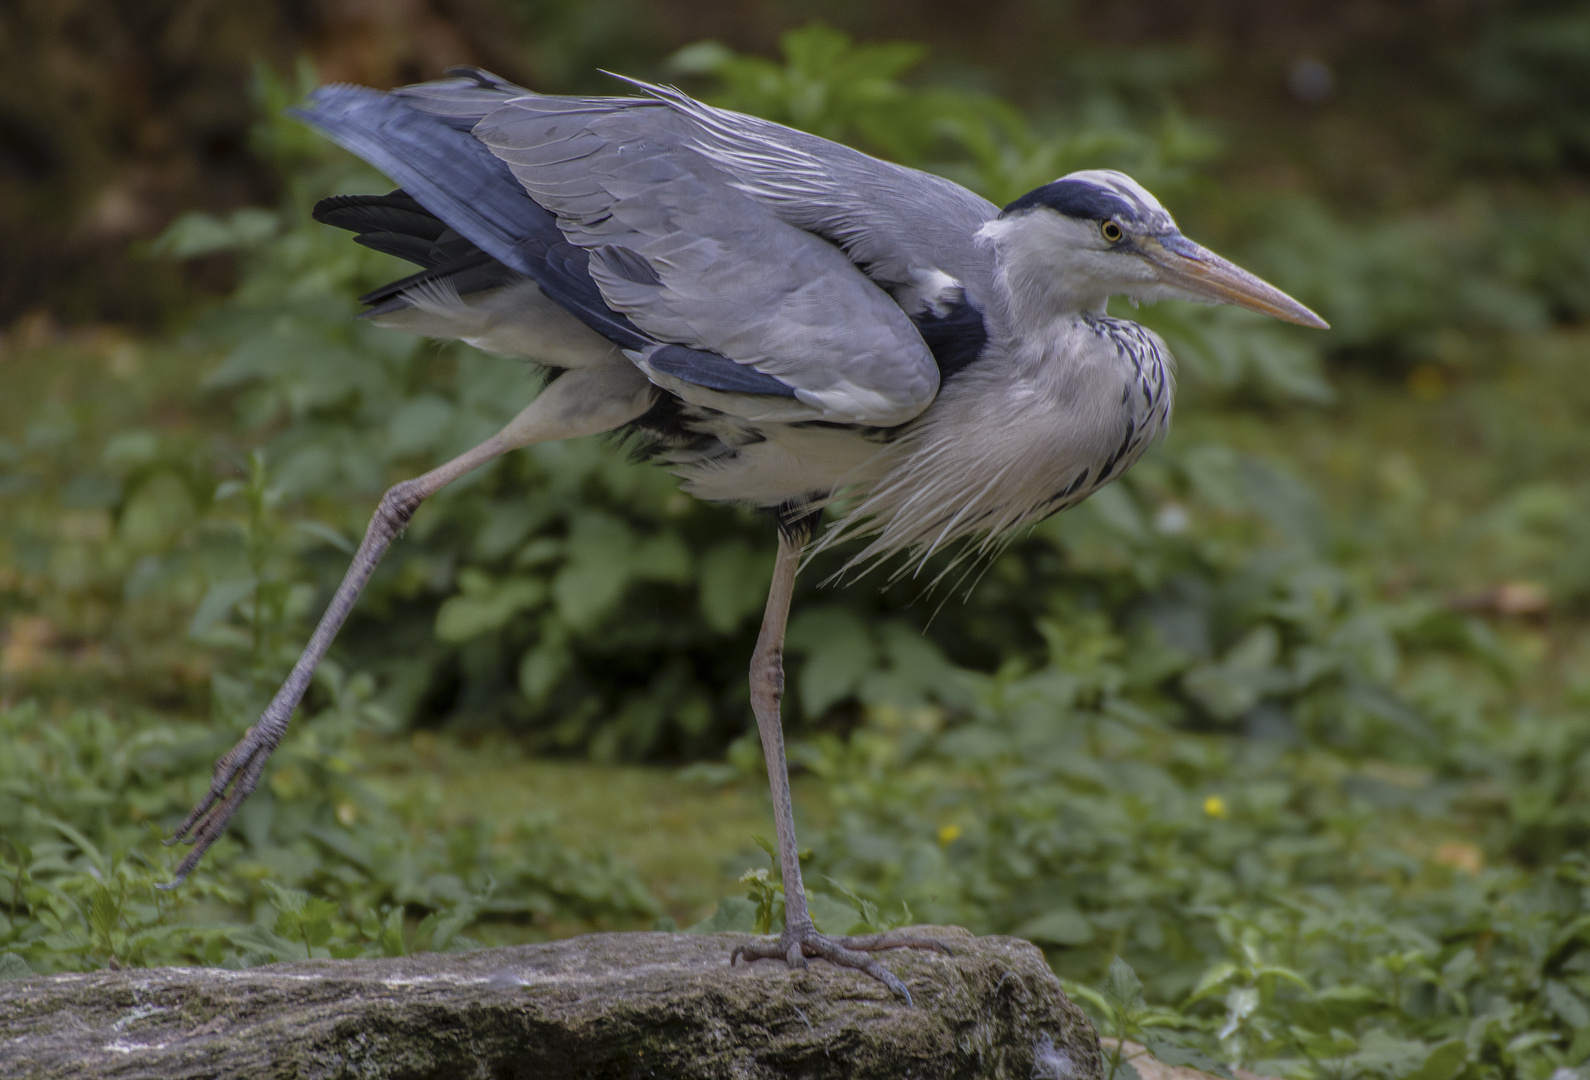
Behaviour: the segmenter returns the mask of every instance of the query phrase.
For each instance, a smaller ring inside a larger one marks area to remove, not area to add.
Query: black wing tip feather
[[[500,265],[504,285],[520,274],[534,278],[547,295],[599,333],[624,348],[641,349],[657,344],[606,305],[588,272],[585,252],[569,247],[551,213],[533,201],[505,165],[485,145],[438,116],[412,106],[399,95],[336,83],[312,92],[308,107],[290,110],[296,116],[389,175],[427,216],[437,219]],[[384,312],[400,286],[412,286],[441,275],[441,266],[375,291],[369,297]],[[442,264],[451,253],[438,252],[434,262]],[[326,207],[329,215],[347,206],[341,204]]]
[[[393,256],[421,267],[429,268],[433,263],[431,255],[434,244],[427,239],[401,233],[381,231],[360,233],[353,238],[356,243],[376,251]]]
[[[387,195],[363,194],[329,196],[317,202],[310,213],[314,221],[353,232],[393,232],[434,240],[439,239],[446,230],[445,224],[427,211],[403,190],[399,189]]]
[[[287,111],[389,174],[403,187],[387,196],[335,196],[316,205],[315,219],[358,232],[361,243],[407,257],[420,251],[412,227],[393,227],[392,214],[414,213],[460,233],[473,249],[453,259],[433,248],[434,266],[366,294],[367,318],[410,306],[403,292],[423,282],[446,280],[461,292],[532,277],[549,297],[623,349],[651,349],[650,362],[660,371],[705,388],[735,393],[794,398],[796,389],[778,379],[719,355],[676,345],[660,346],[607,305],[589,275],[586,252],[570,245],[558,229],[553,214],[532,200],[502,161],[468,133],[450,125],[448,119],[411,106],[402,95],[346,84],[329,84],[313,91],[305,104]],[[492,88],[519,90],[478,68],[460,73]]]

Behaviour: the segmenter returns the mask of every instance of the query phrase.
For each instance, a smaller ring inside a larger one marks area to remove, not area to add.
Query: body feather
[[[913,566],[951,545],[971,540],[971,555],[987,554],[1009,533],[1076,504],[1129,468],[1170,423],[1175,366],[1162,341],[1139,325],[1103,316],[1101,299],[1068,297],[1063,273],[1046,272],[1036,246],[1052,223],[1017,233],[991,204],[941,178],[896,166],[788,128],[706,106],[672,90],[641,85],[646,97],[585,99],[542,97],[476,73],[383,95],[340,87],[318,97],[305,116],[406,184],[393,195],[328,199],[316,215],[426,269],[366,297],[383,323],[562,368],[633,362],[666,394],[657,406],[630,426],[697,497],[765,506],[831,505],[837,518],[814,546],[864,540],[850,566],[904,551]],[[1117,173],[1095,188],[1051,186],[1050,198],[1127,207],[1147,218],[1158,204]],[[410,193],[415,158],[430,168],[462,138],[475,148],[447,165],[469,182],[432,174]],[[901,415],[891,402],[923,362],[934,373],[927,395]],[[466,214],[452,185],[480,197]],[[426,151],[398,161],[416,140]]]

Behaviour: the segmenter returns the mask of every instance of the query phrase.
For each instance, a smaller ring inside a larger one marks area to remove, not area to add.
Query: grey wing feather
[[[508,167],[436,106],[436,97],[429,98],[432,109],[417,109],[411,103],[433,84],[388,94],[357,87],[331,85],[315,90],[304,107],[289,111],[395,179],[421,206],[506,267],[535,279],[547,295],[623,349],[642,349],[653,343],[635,327],[607,306],[588,272],[586,251],[568,244],[550,212],[529,198]]]
[[[997,206],[942,177],[877,159],[850,148],[786,126],[704,104],[673,88],[620,77],[643,92],[644,97],[550,97],[535,95],[478,69],[452,69],[466,77],[401,89],[416,107],[446,116],[464,131],[505,103],[546,118],[558,114],[578,117],[632,110],[644,111],[648,129],[677,146],[690,146],[717,165],[737,190],[768,207],[779,219],[838,244],[870,276],[886,288],[917,287],[936,271],[961,282],[975,299],[985,295],[993,267],[990,252],[972,239],[981,226],[999,214]]]
[[[765,403],[748,403],[772,418],[822,417],[886,425],[907,420],[932,400],[939,378],[975,356],[947,359],[940,342],[927,354],[921,337],[943,320],[977,313],[991,273],[988,254],[973,238],[997,208],[947,180],[881,161],[802,132],[701,104],[671,89],[637,84],[647,97],[544,98],[475,69],[458,69],[456,78],[395,90],[388,99],[457,132],[491,143],[495,131],[505,137],[491,149],[540,206],[553,210],[578,259],[557,255],[557,243],[534,240],[563,302],[620,344],[661,383],[679,391],[696,385],[727,394],[763,394]],[[441,215],[495,252],[494,234],[467,225],[482,209],[467,196]],[[663,355],[656,346],[621,341],[637,329],[654,340],[684,345]],[[745,365],[742,377],[705,350],[727,353]],[[852,268],[852,264],[899,302],[893,305]],[[486,223],[509,221],[492,202]]]
[[[476,67],[460,66],[446,70],[450,78],[396,88],[389,93],[411,108],[435,116],[457,130],[466,132],[487,115],[507,102],[532,92]],[[611,103],[630,104],[647,104],[649,98],[612,98],[542,97],[547,111],[576,112]]]
[[[891,290],[922,290],[947,275],[978,302],[987,295],[993,266],[990,250],[974,240],[981,226],[998,215],[998,206],[943,177],[877,159],[846,146],[772,122],[707,105],[673,88],[627,80],[691,123],[694,147],[732,177],[735,188],[768,206],[780,219],[838,244],[872,278]]]
[[[497,298],[522,307],[530,296],[550,301],[620,347],[645,368],[649,359],[659,358],[659,382],[688,396],[705,387],[713,406],[788,419],[810,418],[811,410],[801,405],[792,416],[762,401],[789,402],[793,387],[718,355],[658,343],[608,307],[590,273],[588,252],[567,242],[552,213],[532,200],[505,164],[469,133],[482,116],[525,91],[477,72],[473,77],[419,85],[388,93],[336,85],[318,89],[295,114],[389,174],[406,189],[392,196],[325,201],[316,208],[319,219],[364,233],[364,225],[388,226],[386,240],[394,240],[389,227],[430,238],[426,251],[400,250],[430,265],[433,245],[443,229],[458,235],[465,249],[478,257],[468,271],[482,288],[505,286],[514,294]],[[420,285],[423,273],[377,290],[364,299],[377,305],[368,315],[386,315],[414,307],[408,288]],[[535,281],[528,295],[514,287],[521,274]],[[451,288],[462,281],[456,267],[446,277]],[[454,312],[440,325],[462,330]],[[393,251],[393,243],[378,240],[374,246]]]
[[[737,189],[719,166],[693,148],[694,123],[660,104],[609,99],[571,110],[564,100],[526,95],[493,112],[474,127],[474,134],[510,167],[534,201],[554,212],[570,241],[590,251],[590,273],[608,304],[656,339],[718,353],[794,387],[796,398],[822,418],[887,426],[906,422],[927,407],[938,390],[938,369],[925,342],[900,306],[827,239],[780,218],[764,203]]]

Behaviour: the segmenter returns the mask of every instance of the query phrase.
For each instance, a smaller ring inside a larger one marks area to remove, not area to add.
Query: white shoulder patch
[[[946,317],[952,308],[966,301],[963,283],[936,267],[923,270],[912,269],[912,282],[892,288],[890,293],[903,310],[914,316],[929,312],[940,318]]]

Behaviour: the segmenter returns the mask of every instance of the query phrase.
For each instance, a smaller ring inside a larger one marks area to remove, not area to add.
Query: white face
[[[1035,312],[1044,308],[1056,314],[1069,311],[1102,311],[1110,296],[1123,295],[1140,302],[1191,295],[1162,283],[1155,267],[1135,251],[1129,240],[1112,242],[1105,237],[1102,222],[1068,217],[1044,206],[986,224],[981,233],[995,244],[1012,298],[1021,307]]]
[[[1021,320],[1041,320],[1081,312],[1102,312],[1110,296],[1123,295],[1138,303],[1174,298],[1206,303],[1233,303],[1302,325],[1324,328],[1324,321],[1278,290],[1182,236],[1173,219],[1150,193],[1124,174],[1107,170],[1075,172],[1019,200],[978,234],[995,247],[1014,310]]]

